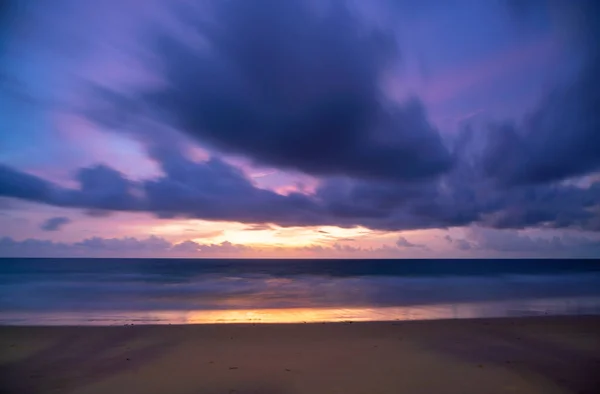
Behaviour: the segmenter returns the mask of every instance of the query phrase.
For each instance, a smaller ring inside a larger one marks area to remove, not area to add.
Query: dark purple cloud
[[[286,196],[279,195],[272,191],[257,188],[244,175],[240,170],[220,160],[214,158],[204,163],[193,162],[182,156],[172,155],[165,158],[161,165],[166,176],[144,182],[143,188],[147,210],[157,213],[160,217],[188,217],[212,220],[226,220],[250,223],[273,222],[282,225],[307,225],[323,223],[325,212],[321,210],[317,204],[308,197],[298,193],[292,193]]]
[[[397,181],[430,179],[451,172],[456,162],[465,159],[449,151],[428,119],[423,105],[415,98],[403,104],[391,103],[384,99],[379,88],[382,76],[399,57],[398,45],[390,31],[369,27],[343,5],[326,7],[318,13],[302,0],[284,2],[261,0],[261,6],[249,5],[241,0],[209,3],[212,7],[185,13],[185,21],[203,44],[199,47],[164,33],[160,38],[156,55],[161,58],[168,83],[165,88],[133,99],[102,89],[100,96],[119,110],[109,110],[93,116],[117,124],[149,104],[171,115],[186,134],[222,152],[244,155],[261,164],[293,169],[319,176],[343,176],[356,179]],[[547,183],[600,170],[600,116],[596,108],[600,107],[600,30],[598,2],[591,0],[572,2],[549,0],[524,4],[505,1],[512,13],[536,26],[544,13],[556,14],[559,31],[582,57],[580,71],[575,78],[557,84],[529,115],[520,120],[493,122],[476,131],[485,136],[478,164],[487,176],[505,185]],[[143,137],[154,140],[155,135]]]
[[[55,187],[50,183],[38,177],[24,173],[5,165],[0,164],[0,196],[12,197],[31,201],[44,202],[51,202],[54,198],[53,192]]]
[[[97,212],[104,210],[115,210],[119,211],[128,210],[134,211],[145,209],[137,204],[141,201],[133,196],[134,184],[117,171],[104,165],[99,165],[92,167],[79,169],[76,175],[79,185],[79,189],[66,189],[39,177],[22,172],[5,165],[0,165],[0,196],[10,197],[57,206],[84,208]]]
[[[382,230],[399,230],[454,227],[475,224],[495,228],[526,228],[530,227],[573,228],[596,231],[600,229],[599,205],[600,199],[600,182],[586,188],[566,184],[536,185],[509,188],[500,188],[480,177],[480,171],[464,162],[451,173],[439,180],[419,184],[375,181],[361,181],[340,178],[324,180],[312,196],[296,193],[281,195],[269,190],[258,188],[237,168],[215,158],[205,162],[195,162],[179,155],[166,156],[161,164],[164,176],[135,183],[116,171],[106,167],[95,167],[81,170],[78,174],[79,188],[67,189],[28,174],[11,169],[2,172],[7,178],[0,177],[0,196],[14,197],[58,206],[97,210],[150,212],[162,218],[179,217],[250,223],[271,223],[284,226],[334,225],[344,227],[362,226]],[[40,195],[23,193],[23,185],[42,185],[46,193]]]
[[[261,164],[297,170],[314,175],[342,175],[361,178],[414,180],[432,177],[446,171],[451,165],[452,160],[437,131],[428,121],[426,110],[416,98],[401,105],[386,101],[380,90],[381,79],[399,57],[392,32],[364,25],[341,1],[328,3],[318,12],[305,1],[261,0],[251,3],[241,0],[210,2],[208,17],[187,15],[190,26],[204,39],[202,49],[164,35],[160,40],[160,49],[168,83],[167,87],[145,99],[174,116],[181,129],[199,141],[223,152],[244,155]]]
[[[546,1],[550,10],[555,12],[558,21],[567,35],[571,45],[582,52],[582,63],[577,77],[554,87],[541,101],[533,112],[520,121],[510,121],[488,125],[489,138],[482,162],[483,167],[489,175],[506,184],[525,184],[555,181],[600,170],[600,86],[600,3],[593,0],[584,0],[571,2],[555,1]],[[543,7],[525,6],[524,2],[512,2],[513,8],[521,15],[528,18],[534,18],[539,12],[548,11]]]
[[[109,167],[102,165],[80,169],[77,173],[76,177],[80,187],[75,195],[65,195],[65,204],[81,204],[82,206],[102,210],[135,210],[143,207],[137,206],[138,200],[134,198],[135,184],[126,178],[119,172]]]
[[[65,225],[71,222],[70,218],[64,217],[54,217],[48,219],[41,224],[40,228],[45,231],[55,231],[59,230]]]

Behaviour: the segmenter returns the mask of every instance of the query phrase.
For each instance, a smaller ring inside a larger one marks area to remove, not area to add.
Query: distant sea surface
[[[263,323],[434,319],[515,316],[600,314],[600,263],[593,260],[373,260],[194,259],[0,259],[0,325],[107,325],[140,324],[237,323],[247,322]]]

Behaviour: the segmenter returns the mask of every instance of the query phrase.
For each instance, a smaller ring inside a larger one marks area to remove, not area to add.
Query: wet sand
[[[600,393],[600,317],[536,317],[524,318],[353,323],[275,324],[87,327],[0,327],[0,393],[95,393],[228,394],[259,393],[268,394],[323,393],[410,393],[436,394],[441,393]]]

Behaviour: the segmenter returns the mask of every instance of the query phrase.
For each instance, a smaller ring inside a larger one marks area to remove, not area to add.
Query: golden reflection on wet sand
[[[548,313],[557,314],[572,313],[570,307],[583,308],[587,305],[598,305],[598,299],[556,300],[549,299],[527,301],[445,304],[421,305],[414,306],[363,308],[299,308],[277,309],[235,310],[200,311],[185,312],[185,323],[190,324],[223,323],[245,323],[249,322],[266,323],[300,323],[360,321],[426,320],[510,316],[527,314],[532,315],[538,315]]]
[[[253,309],[204,310],[188,311],[119,311],[61,312],[0,313],[0,324],[19,325],[111,325],[134,324],[200,324],[223,323],[302,323],[360,321],[424,320],[537,315],[571,315],[597,313],[600,309],[600,298],[587,298],[520,300],[492,302],[419,305],[392,307],[307,308]]]

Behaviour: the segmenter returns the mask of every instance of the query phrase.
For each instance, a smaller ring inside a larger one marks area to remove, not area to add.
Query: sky
[[[600,11],[596,0],[368,0],[110,0],[92,3],[75,0],[9,0],[0,4],[0,256],[386,258],[600,257]]]

